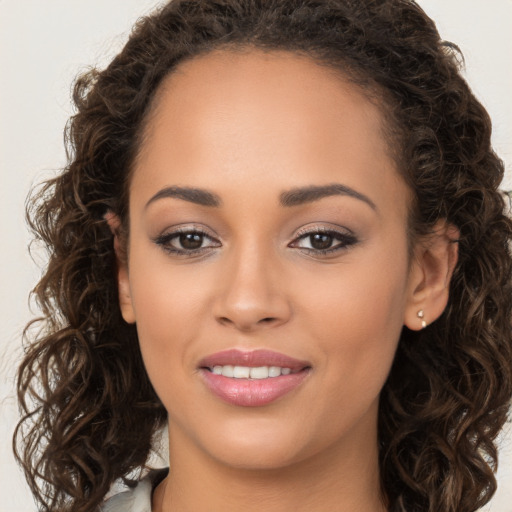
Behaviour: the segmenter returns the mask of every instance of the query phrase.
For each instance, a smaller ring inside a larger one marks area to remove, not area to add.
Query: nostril
[[[277,320],[273,317],[268,317],[261,319],[260,322],[263,323],[268,323],[272,321]]]

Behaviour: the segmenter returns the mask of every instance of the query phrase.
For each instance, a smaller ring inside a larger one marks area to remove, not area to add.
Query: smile
[[[297,388],[310,373],[311,365],[307,362],[298,360],[272,351],[260,350],[247,352],[236,350],[230,350],[211,355],[200,362],[199,372],[208,390],[223,401],[235,406],[250,407],[255,407],[267,405],[283,397]]]
[[[223,366],[217,365],[210,369],[214,374],[237,379],[261,379],[274,378],[283,375],[288,375],[292,372],[291,368],[275,366],[263,366],[257,367],[239,366],[225,365]]]

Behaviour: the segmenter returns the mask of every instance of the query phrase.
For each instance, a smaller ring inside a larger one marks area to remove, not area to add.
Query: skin
[[[385,511],[379,488],[377,437],[378,398],[390,368],[402,328],[421,329],[417,311],[423,308],[427,324],[437,319],[446,305],[449,281],[456,259],[456,246],[448,241],[457,233],[440,222],[435,236],[414,244],[414,256],[409,258],[407,224],[411,193],[397,171],[382,133],[383,117],[379,109],[352,84],[306,58],[287,52],[242,52],[217,51],[180,64],[161,86],[146,125],[144,141],[131,178],[128,258],[123,258],[118,240],[120,305],[125,321],[136,323],[143,357],[150,379],[169,414],[170,476],[154,491],[153,509],[158,512],[254,510],[279,511]],[[230,348],[273,350],[310,363],[310,373],[299,387],[267,406],[248,408],[227,404],[211,393],[201,380],[197,365],[204,356]],[[281,193],[300,187],[335,184],[342,184],[367,199],[338,193],[291,207],[280,204]],[[201,253],[189,257],[168,252],[169,246],[181,248],[179,238],[162,240],[178,227],[206,230]],[[206,189],[221,199],[218,207],[199,205],[182,198],[154,196],[172,185]],[[324,255],[313,249],[311,237],[302,235],[316,228],[334,230],[342,234],[330,244],[341,249]]]

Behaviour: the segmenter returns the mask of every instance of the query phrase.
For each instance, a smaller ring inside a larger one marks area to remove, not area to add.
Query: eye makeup
[[[318,226],[314,228],[299,230],[297,238],[288,245],[289,247],[298,248],[307,253],[313,255],[324,255],[336,253],[345,250],[359,242],[357,238],[350,230],[343,231],[333,230],[335,229]],[[309,242],[310,247],[300,245]]]
[[[173,256],[184,257],[198,257],[222,247],[222,243],[204,228],[192,225],[193,226],[180,226],[153,238],[153,242],[160,247],[167,253]],[[308,228],[303,228],[298,231],[296,237],[286,246],[293,249],[297,249],[309,255],[318,256],[324,256],[342,252],[357,243],[359,239],[349,230],[338,230],[321,226],[316,226]]]

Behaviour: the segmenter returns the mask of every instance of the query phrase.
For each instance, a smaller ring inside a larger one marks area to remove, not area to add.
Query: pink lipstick
[[[200,374],[209,390],[224,401],[233,405],[249,407],[264,406],[282,397],[296,388],[302,383],[309,373],[311,366],[309,362],[296,359],[276,352],[265,350],[243,351],[233,349],[212,354],[199,362]]]

